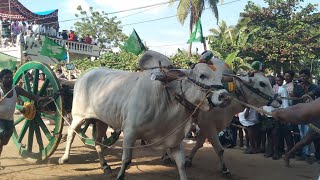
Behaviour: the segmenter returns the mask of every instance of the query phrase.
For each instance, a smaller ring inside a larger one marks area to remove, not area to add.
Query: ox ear
[[[187,72],[182,71],[184,70],[173,69],[172,70],[168,70],[165,74],[161,72],[152,73],[151,75],[151,79],[154,80],[158,80],[162,82],[170,82],[174,80],[183,78],[187,77]]]
[[[248,83],[247,84],[252,82],[252,78],[247,75],[243,76],[244,75],[239,75],[227,74],[223,74],[223,76],[224,76],[222,80],[226,82],[231,82],[227,80],[230,80],[230,77],[240,81],[244,83]]]

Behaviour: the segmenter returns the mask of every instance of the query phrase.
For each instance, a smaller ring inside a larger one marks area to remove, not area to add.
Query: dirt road
[[[57,164],[58,158],[62,156],[65,145],[65,143],[62,143],[48,161],[40,164],[34,164],[24,160],[19,155],[16,148],[12,142],[6,146],[0,159],[1,165],[7,167],[3,170],[0,170],[0,179],[8,179],[12,180],[19,179],[75,179],[79,180],[86,179],[116,179],[117,174],[120,169],[121,161],[121,150],[109,148],[107,158],[113,170],[113,174],[103,175],[100,169],[97,155],[94,149],[89,148],[82,144],[78,137],[76,138],[72,148],[70,160],[68,164],[60,165]],[[222,176],[218,171],[218,161],[216,156],[211,147],[207,146],[199,150],[193,161],[193,167],[187,169],[188,179],[193,180],[222,179],[247,180],[286,180],[317,179],[320,173],[320,165],[317,163],[310,165],[302,161],[292,161],[292,168],[286,168],[281,160],[276,161],[269,159],[265,159],[262,154],[252,155],[243,154],[241,149],[226,149],[225,154],[226,163],[232,173],[229,177]],[[162,152],[158,150],[144,149],[134,150],[134,156],[133,163],[127,171],[126,179],[131,180],[175,180],[179,179],[178,173],[174,165],[164,165],[160,159]],[[186,144],[186,154],[191,150],[192,145]],[[121,146],[121,140],[115,146]]]

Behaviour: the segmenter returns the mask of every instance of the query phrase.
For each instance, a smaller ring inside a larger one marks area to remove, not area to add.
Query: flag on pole
[[[52,40],[46,37],[45,38],[45,39],[42,46],[40,53],[41,55],[50,57],[55,58],[59,60],[63,60],[67,59],[67,53],[66,49],[58,44]]]
[[[128,39],[125,43],[123,48],[127,51],[136,54],[134,55],[139,55],[142,51],[146,50],[146,49],[140,38],[134,28],[132,33]]]
[[[187,42],[189,45],[192,42],[203,42],[203,35],[201,22],[200,17],[196,23],[195,29],[193,31],[188,41]]]

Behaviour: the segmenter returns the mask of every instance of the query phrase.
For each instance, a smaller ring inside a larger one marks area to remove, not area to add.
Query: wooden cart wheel
[[[87,145],[90,146],[95,146],[96,134],[96,124],[94,120],[88,120],[90,121],[86,121],[85,123],[82,127],[79,134],[83,137],[86,138],[81,140]],[[107,137],[107,132],[105,135],[102,140],[102,144],[108,146],[110,146],[114,144],[119,138],[119,136],[121,132],[117,132],[113,131],[109,137]]]
[[[27,91],[40,96],[54,96],[55,101],[48,104],[45,108],[40,111],[38,102],[34,102],[37,110],[34,119],[27,119],[22,115],[18,115],[15,119],[14,123],[15,127],[12,138],[22,157],[33,162],[37,162],[45,160],[53,154],[59,144],[63,127],[63,123],[62,112],[63,112],[62,105],[62,97],[59,95],[54,95],[61,89],[59,83],[55,75],[48,65],[38,62],[28,62],[19,68],[15,74],[13,81],[14,85],[18,85]],[[23,102],[31,102],[28,98],[20,96],[19,101],[15,107],[20,110],[22,108]],[[45,73],[46,78],[42,86],[38,84],[40,73]],[[50,121],[52,125],[48,125]]]

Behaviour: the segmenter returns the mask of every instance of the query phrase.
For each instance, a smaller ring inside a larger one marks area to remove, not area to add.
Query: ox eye
[[[208,77],[206,75],[202,74],[200,76],[201,79],[206,79]]]
[[[266,87],[266,84],[263,82],[259,82],[259,85],[262,87]]]

